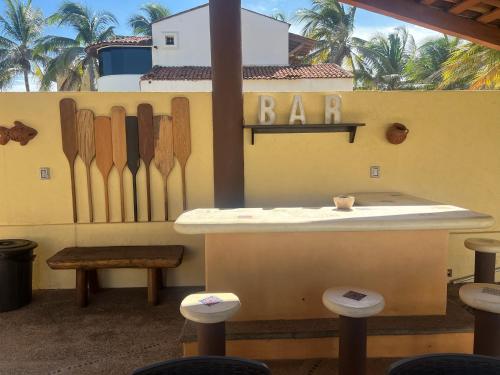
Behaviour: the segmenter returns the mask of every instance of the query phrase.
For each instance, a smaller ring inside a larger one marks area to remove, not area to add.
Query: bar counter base
[[[321,232],[214,234],[207,234],[205,242],[206,290],[232,292],[240,298],[243,306],[234,319],[243,321],[289,319],[313,319],[334,317],[323,305],[321,296],[326,289],[335,286],[349,286],[365,288],[376,291],[384,296],[386,304],[382,315],[396,316],[415,315],[442,315],[446,314],[447,282],[448,231],[444,230],[349,232]]]
[[[415,335],[369,336],[367,342],[367,353],[369,358],[383,358],[408,357],[416,355],[436,353],[471,353],[473,346],[473,333],[447,333],[443,334]],[[323,358],[337,358],[339,347],[338,336],[328,338],[298,339],[256,340],[227,340],[226,345],[226,352],[228,356],[234,356],[264,360],[306,359]],[[198,346],[196,342],[183,344],[183,357],[198,355]]]

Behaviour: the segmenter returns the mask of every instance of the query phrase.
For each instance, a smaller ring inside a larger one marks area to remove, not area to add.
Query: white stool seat
[[[464,243],[465,247],[471,250],[487,253],[500,253],[500,241],[494,239],[480,238],[470,238],[466,239]]]
[[[225,321],[235,314],[239,309],[241,305],[239,298],[234,293],[196,293],[188,296],[181,302],[180,311],[185,318],[194,322],[207,324],[218,323]]]
[[[379,293],[360,288],[352,287],[336,287],[328,289],[324,292],[322,300],[326,308],[339,315],[355,318],[363,318],[375,315],[382,311],[385,305],[384,297]]]
[[[500,285],[481,283],[476,283],[474,284],[467,284],[461,287],[459,291],[460,299],[467,305],[475,309],[493,313],[500,314]]]

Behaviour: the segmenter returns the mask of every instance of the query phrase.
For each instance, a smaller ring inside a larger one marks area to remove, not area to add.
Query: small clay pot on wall
[[[409,132],[409,130],[405,125],[398,123],[393,123],[388,129],[386,133],[386,137],[388,141],[392,144],[400,144],[404,142]]]

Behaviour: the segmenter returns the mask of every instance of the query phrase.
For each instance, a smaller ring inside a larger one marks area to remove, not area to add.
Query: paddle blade
[[[60,117],[61,125],[62,141],[63,151],[70,163],[74,161],[77,155],[78,151],[76,129],[76,104],[74,100],[69,98],[60,100]]]
[[[174,166],[173,140],[172,121],[172,117],[163,115],[154,117],[154,130],[155,152],[155,156],[154,158],[156,166],[164,178],[165,179],[167,178]]]
[[[126,122],[126,113],[124,107],[112,107],[111,114],[112,137],[113,149],[113,161],[115,165],[120,173],[122,172],[127,162],[126,135],[125,120]]]
[[[96,153],[95,149],[94,126],[94,115],[92,111],[83,109],[77,112],[77,133],[78,151],[85,165],[89,166],[94,158]]]
[[[174,152],[176,157],[181,165],[185,166],[191,153],[191,142],[190,119],[189,99],[181,97],[172,98],[173,136],[174,138]]]
[[[150,164],[154,156],[154,140],[153,117],[153,107],[149,104],[140,104],[138,107],[138,116],[139,138],[139,150],[140,156],[143,161],[146,165]]]
[[[107,178],[113,165],[112,148],[112,142],[111,119],[105,116],[97,116],[95,119],[95,132],[96,154],[96,164],[101,173],[104,178]]]
[[[134,176],[136,175],[140,165],[139,146],[138,122],[138,118],[135,116],[126,116],[126,132],[127,154],[127,164],[129,169]]]

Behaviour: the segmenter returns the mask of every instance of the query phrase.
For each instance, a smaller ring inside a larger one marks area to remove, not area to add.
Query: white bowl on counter
[[[337,209],[340,210],[351,210],[355,201],[355,196],[345,195],[334,196],[333,200]]]

